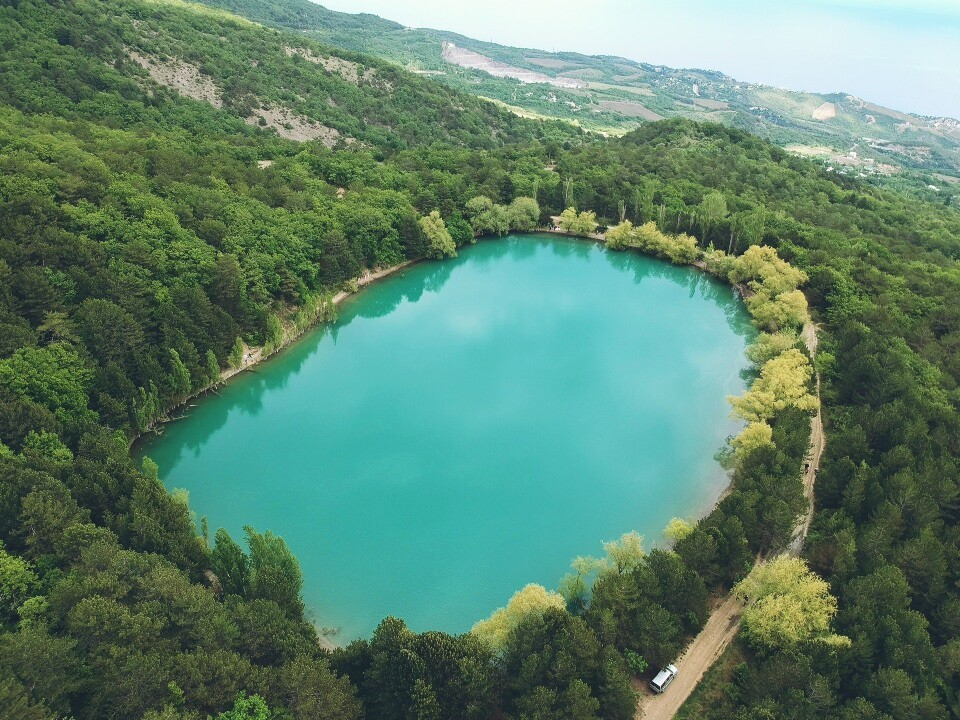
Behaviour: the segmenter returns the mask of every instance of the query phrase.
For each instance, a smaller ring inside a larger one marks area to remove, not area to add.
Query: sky
[[[548,50],[617,55],[639,61],[676,67],[693,67],[722,71],[741,81],[758,82],[789,89],[819,92],[845,92],[901,111],[960,118],[960,0],[588,0],[322,0],[325,7],[346,12],[371,12],[410,26],[438,28],[497,43]]]

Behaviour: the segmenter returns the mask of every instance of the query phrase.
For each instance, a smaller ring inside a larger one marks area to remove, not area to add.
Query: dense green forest
[[[960,718],[960,213],[843,179],[742,131],[678,120],[650,124],[618,140],[593,139],[560,124],[525,120],[369,57],[339,52],[211,10],[175,2],[2,0],[0,7],[0,450],[0,718],[38,718],[631,718],[635,708],[630,676],[673,658],[706,618],[709,595],[743,579],[757,555],[784,547],[803,504],[799,476],[810,426],[803,403],[758,416],[770,435],[732,450],[733,490],[708,517],[676,536],[674,546],[642,553],[627,537],[594,567],[579,566],[563,583],[564,604],[515,619],[497,645],[475,634],[411,633],[399,619],[387,618],[372,637],[329,654],[303,612],[298,562],[279,536],[249,528],[243,544],[196,523],[183,499],[165,492],[155,466],[133,467],[128,442],[192,395],[215,383],[249,346],[278,346],[287,331],[325,316],[328,297],[369,268],[448,252],[479,234],[529,227],[571,206],[595,213],[601,225],[631,221],[620,242],[682,262],[703,256],[709,270],[749,285],[773,302],[796,286],[772,287],[766,265],[751,270],[755,244],[769,246],[806,276],[805,296],[822,329],[817,359],[829,440],[805,557],[838,600],[831,630],[850,642],[745,643],[743,661],[707,713],[710,717]],[[773,339],[751,351],[759,369],[775,351],[803,357],[792,331],[798,316],[753,313]]]

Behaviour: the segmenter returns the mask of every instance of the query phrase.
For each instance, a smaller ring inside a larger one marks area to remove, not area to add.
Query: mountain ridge
[[[645,122],[671,116],[717,122],[749,131],[802,154],[817,157],[840,173],[864,177],[893,175],[903,169],[926,175],[929,182],[938,174],[960,183],[960,119],[901,112],[845,92],[819,93],[740,81],[722,72],[697,68],[678,68],[642,62],[615,55],[590,55],[568,51],[555,52],[502,45],[443,30],[407,27],[376,15],[343,13],[306,0],[200,0],[208,5],[223,8],[269,25],[297,30],[336,46],[369,53],[472,94],[502,103],[507,108],[537,117],[561,119],[604,134],[622,134]],[[485,58],[458,58],[447,53],[447,43]],[[483,67],[484,62],[497,64],[494,77]]]

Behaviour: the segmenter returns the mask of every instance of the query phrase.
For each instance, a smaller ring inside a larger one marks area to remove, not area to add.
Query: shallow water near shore
[[[747,314],[731,288],[697,272],[631,253],[611,253],[590,242],[519,234],[465,248],[458,259],[416,264],[344,301],[338,322],[311,332],[292,347],[189,407],[186,417],[143,439],[133,450],[156,461],[166,487],[189,490],[191,509],[242,542],[244,524],[282,535],[302,564],[307,611],[318,625],[341,628],[334,641],[341,644],[370,633],[387,614],[404,618],[412,629],[463,632],[531,581],[554,589],[574,556],[600,553],[602,543],[635,528],[653,545],[671,516],[695,517],[709,510],[728,482],[713,457],[739,425],[730,418],[726,396],[744,390],[745,346],[753,336]]]

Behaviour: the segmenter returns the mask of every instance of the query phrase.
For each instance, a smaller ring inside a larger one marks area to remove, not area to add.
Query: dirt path
[[[796,527],[787,551],[792,557],[798,557],[801,551],[812,521],[814,509],[814,486],[816,478],[826,441],[823,429],[821,409],[818,404],[817,412],[811,419],[811,431],[809,452],[805,460],[803,477],[804,495],[807,500],[808,506],[806,511]],[[803,328],[802,335],[812,358],[816,355],[818,340],[816,327],[812,322],[808,322]],[[816,375],[816,396],[820,400],[820,377]]]
[[[722,604],[713,611],[704,627],[676,663],[679,673],[666,692],[659,695],[644,694],[638,705],[634,720],[671,720],[696,687],[705,673],[720,656],[738,632],[743,604],[729,594]],[[806,458],[803,476],[804,494],[808,503],[807,510],[798,522],[786,552],[795,557],[799,555],[811,524],[814,506],[814,484],[825,444],[821,413],[820,408],[811,420],[810,447]],[[811,321],[805,325],[801,335],[810,352],[815,357],[818,341],[816,327]],[[817,397],[820,393],[820,380],[817,376]]]
[[[677,662],[679,673],[666,692],[659,695],[647,695],[642,699],[635,716],[636,720],[671,720],[693,691],[704,674],[720,656],[738,632],[743,604],[731,595],[713,611],[704,627]]]

